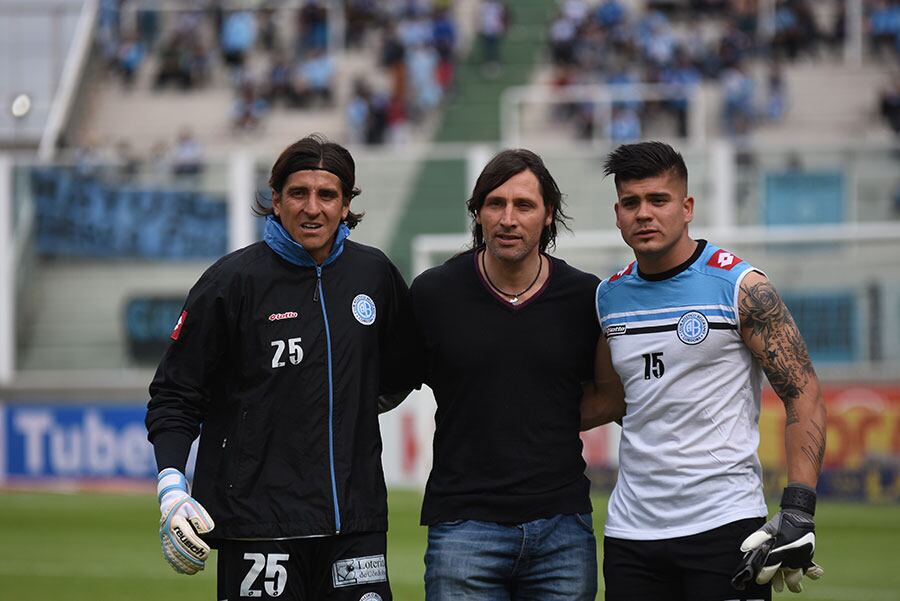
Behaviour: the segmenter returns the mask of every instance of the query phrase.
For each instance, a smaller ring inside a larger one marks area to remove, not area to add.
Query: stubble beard
[[[509,264],[522,264],[533,252],[537,244],[526,245],[525,240],[516,248],[502,248],[496,242],[496,236],[486,240],[485,245],[487,250],[496,260]]]

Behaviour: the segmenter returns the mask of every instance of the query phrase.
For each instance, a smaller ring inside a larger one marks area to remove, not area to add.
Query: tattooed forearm
[[[798,422],[798,417],[794,403],[803,393],[810,380],[815,374],[806,346],[792,317],[772,285],[766,280],[741,285],[742,294],[740,304],[741,326],[749,348],[762,367],[775,391],[784,403],[787,417],[787,425]]]
[[[813,422],[812,424],[814,431],[807,431],[806,434],[809,440],[809,444],[805,444],[800,448],[814,468],[816,474],[820,473],[822,468],[825,451],[825,438],[826,436],[825,429],[817,423]]]

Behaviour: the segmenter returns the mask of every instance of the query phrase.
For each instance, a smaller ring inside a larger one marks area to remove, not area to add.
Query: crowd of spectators
[[[131,87],[143,69],[152,71],[148,79],[157,90],[169,87],[187,91],[209,85],[218,64],[227,74],[234,96],[229,119],[235,131],[256,130],[274,106],[296,109],[340,106],[345,115],[349,141],[370,144],[406,141],[415,125],[432,112],[454,91],[459,35],[450,0],[344,0],[344,45],[348,51],[369,51],[381,71],[354,81],[347,99],[337,97],[338,68],[329,23],[329,3],[325,0],[302,0],[286,9],[279,3],[261,1],[254,10],[226,9],[224,0],[194,0],[182,10],[163,10],[137,0],[102,0],[97,41],[111,68]],[[550,20],[547,37],[557,87],[581,84],[663,84],[666,99],[617,101],[608,111],[597,111],[591,102],[574,102],[555,110],[555,116],[570,123],[580,137],[607,136],[617,142],[640,137],[647,129],[661,123],[674,135],[687,136],[689,127],[689,95],[704,81],[716,81],[721,93],[721,131],[741,140],[759,123],[781,121],[790,106],[783,65],[839,52],[846,36],[843,0],[831,0],[825,12],[812,0],[777,0],[772,23],[760,23],[761,0],[647,0],[645,12],[633,12],[623,0],[558,0],[558,13]],[[500,47],[510,21],[508,0],[479,0],[475,26],[485,77],[496,77],[501,66]],[[900,56],[900,0],[864,0],[868,49],[875,56]],[[608,123],[594,123],[598,115],[608,115]],[[831,13],[830,23],[820,16]]]
[[[812,60],[841,51],[845,33],[843,2],[832,3],[833,22],[820,24],[822,11],[815,11],[812,0],[777,0],[772,23],[760,23],[760,3],[756,0],[692,0],[688,2],[649,1],[647,10],[635,14],[622,0],[559,0],[558,11],[547,32],[549,52],[554,68],[553,83],[560,88],[581,84],[659,84],[665,99],[614,101],[609,113],[609,123],[595,124],[596,112],[593,102],[571,102],[554,111],[555,117],[571,123],[578,136],[589,138],[599,134],[618,142],[640,138],[646,124],[667,121],[672,135],[688,136],[688,95],[704,81],[716,81],[721,93],[721,130],[738,141],[744,139],[757,123],[781,121],[789,107],[789,95],[784,76],[784,64],[800,60]],[[873,49],[891,48],[895,56],[900,56],[900,0],[877,0],[866,3],[865,23]],[[760,81],[753,75],[765,71]],[[764,63],[765,69],[751,68]]]
[[[871,48],[873,53],[878,56],[887,55],[900,56],[900,0],[871,0],[870,13],[867,23]]]
[[[458,28],[448,1],[427,2],[380,3],[368,13],[370,27],[380,37],[378,62],[385,75],[386,85],[380,88],[377,82],[364,78],[357,79],[353,85],[352,96],[346,108],[348,129],[352,142],[370,144],[401,143],[409,139],[412,127],[437,109],[452,90],[455,82],[458,44]],[[348,38],[348,43],[356,44],[360,42]]]
[[[482,54],[481,58],[485,76],[492,78],[498,76],[501,69],[501,44],[509,28],[512,18],[509,6],[502,0],[482,0],[478,14],[478,34],[480,41]]]
[[[336,48],[329,21],[332,17],[327,0],[304,0],[288,6],[278,2],[259,2],[255,9],[231,8],[222,0],[196,0],[177,10],[131,0],[101,0],[97,37],[99,49],[109,67],[129,89],[147,71],[144,81],[157,90],[172,88],[186,92],[223,81],[216,73],[225,73],[234,95],[229,122],[235,131],[255,130],[275,105],[297,110],[313,107],[338,107],[336,51],[366,51],[372,53],[376,75],[356,84],[346,113],[351,134],[356,140],[374,144],[407,138],[411,127],[436,109],[454,85],[458,34],[450,0],[398,0],[380,3],[374,0],[345,0],[343,48]]]
[[[143,152],[138,152],[127,139],[106,140],[92,132],[87,132],[78,143],[71,148],[72,173],[82,179],[110,183],[128,184],[138,182],[155,185],[175,182],[180,188],[193,188],[199,183],[207,168],[206,154],[202,143],[189,126],[182,126],[172,139],[159,139]],[[67,147],[64,140],[63,148]]]

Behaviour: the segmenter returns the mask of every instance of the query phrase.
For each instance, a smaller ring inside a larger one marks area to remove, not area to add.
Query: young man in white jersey
[[[688,236],[695,200],[687,191],[687,171],[681,155],[664,143],[650,142],[619,146],[605,161],[605,175],[614,174],[617,192],[616,223],[637,260],[597,286],[597,312],[614,367],[624,386],[626,410],[622,423],[619,478],[610,500],[604,540],[604,571],[607,601],[663,600],[708,601],[771,599],[771,587],[799,592],[803,575],[819,578],[823,570],[813,563],[815,488],[824,455],[826,417],[817,377],[797,326],[767,277],[728,251]],[[784,404],[786,414],[785,445],[789,483],[783,493],[780,512],[768,522],[757,449],[762,372]]]

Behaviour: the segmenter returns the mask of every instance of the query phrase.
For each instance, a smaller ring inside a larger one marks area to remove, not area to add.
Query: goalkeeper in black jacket
[[[227,255],[207,270],[191,290],[151,387],[146,422],[158,463],[163,554],[176,571],[191,574],[203,569],[210,546],[218,548],[218,599],[259,598],[390,600],[385,557],[387,514],[378,419],[378,395],[391,391],[398,370],[391,367],[407,289],[399,272],[381,251],[348,241],[349,230],[361,219],[348,206],[356,194],[354,161],[345,148],[317,137],[308,137],[285,149],[271,173],[272,206],[257,207],[267,220],[264,241]],[[191,443],[200,434],[193,490],[189,490],[183,474]]]

